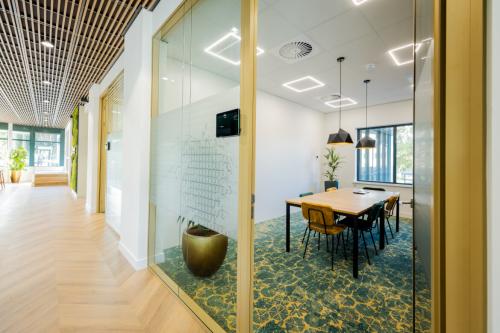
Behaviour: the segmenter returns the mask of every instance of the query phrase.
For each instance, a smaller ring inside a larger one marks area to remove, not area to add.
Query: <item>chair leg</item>
[[[338,253],[338,249],[340,242],[339,243],[340,234],[338,234],[337,237],[337,244],[335,249],[336,253]]]
[[[389,227],[392,239],[393,237],[394,239],[393,231],[391,225],[389,221],[389,218],[385,219],[387,220],[387,223]]]
[[[333,250],[334,246],[334,242],[335,238],[333,234],[332,237],[332,244],[331,259],[331,268],[333,272],[334,260],[334,252]],[[328,237],[327,235],[326,237]]]
[[[373,235],[371,228],[370,230],[370,234],[374,248],[376,256],[377,255],[378,255],[377,249],[376,246]]]
[[[303,244],[308,230],[308,227],[306,227],[304,232],[302,240],[302,244]]]
[[[341,236],[343,247],[344,254],[345,260],[349,260],[347,258],[346,246],[346,242],[345,242],[343,233],[342,232]]]
[[[326,240],[327,252],[329,251],[329,246],[328,235],[325,235]],[[332,245],[332,249],[333,251],[333,247]]]
[[[320,249],[320,243],[321,237],[321,233],[318,233],[318,252]]]
[[[304,260],[305,258],[306,253],[309,240],[311,231],[311,230],[310,228],[308,234],[305,247],[303,256]]]
[[[365,251],[369,265],[371,265],[371,263],[369,255],[367,248],[366,241],[364,235],[364,231],[361,231],[361,235],[363,240]]]

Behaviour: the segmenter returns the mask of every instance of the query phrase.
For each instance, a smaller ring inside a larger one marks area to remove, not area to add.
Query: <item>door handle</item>
[[[106,145],[107,150],[110,151],[111,147],[111,143],[109,140]]]
[[[410,206],[413,210],[414,206],[414,199],[412,199],[414,198],[410,199],[410,201],[404,202],[401,203],[404,205],[410,205]]]

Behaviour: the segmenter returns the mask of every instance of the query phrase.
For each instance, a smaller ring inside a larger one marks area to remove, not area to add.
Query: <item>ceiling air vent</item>
[[[321,51],[319,47],[306,36],[301,34],[279,45],[270,51],[270,52],[283,61],[287,63],[293,63],[308,59],[317,54]]]
[[[298,60],[303,58],[310,54],[313,50],[313,46],[309,43],[304,41],[293,41],[283,45],[279,50],[279,55],[284,58],[288,60]]]

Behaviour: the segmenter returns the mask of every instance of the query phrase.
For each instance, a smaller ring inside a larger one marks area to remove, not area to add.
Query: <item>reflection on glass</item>
[[[396,182],[404,184],[413,184],[413,126],[409,125],[407,126],[400,126],[395,129],[397,130],[396,137]]]
[[[34,165],[38,167],[55,167],[60,166],[61,162],[61,135],[56,133],[44,133],[36,132],[35,135]]]
[[[6,130],[0,130],[0,168],[6,167],[7,166],[8,156],[8,131]]]
[[[372,149],[357,150],[359,163],[358,168],[358,180],[362,181],[385,182],[393,182],[393,168],[394,158],[393,154],[394,148],[394,132],[392,127],[388,127],[386,128],[376,128],[365,130],[360,130],[359,137],[364,137],[368,131],[368,136],[376,141],[376,147]]]
[[[191,8],[184,7],[184,16],[158,40],[158,91],[157,110],[153,112],[151,142],[151,174],[150,197],[155,228],[150,264],[159,269],[174,282],[181,297],[188,296],[222,328],[227,331],[236,331],[236,245],[237,233],[239,136],[216,137],[216,114],[239,108],[240,91],[239,82],[239,52],[240,2],[232,0],[200,0]]]
[[[415,278],[415,332],[431,332],[431,306],[432,302],[431,267],[431,251],[432,227],[434,180],[434,125],[433,121],[434,115],[434,98],[433,94],[434,88],[433,76],[434,60],[434,2],[430,0],[416,0],[416,22],[415,41],[421,45],[415,53],[415,142],[414,192],[415,206],[414,210]]]

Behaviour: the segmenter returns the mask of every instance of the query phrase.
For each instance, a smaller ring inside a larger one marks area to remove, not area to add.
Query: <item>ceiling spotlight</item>
[[[414,52],[418,52],[422,44],[420,43],[412,44],[414,43],[410,43],[399,47],[397,47],[388,51],[389,54],[397,66],[400,66],[413,63],[413,47],[415,46],[415,50]]]
[[[43,112],[44,115],[48,115],[50,113],[46,111]]]
[[[46,85],[51,85],[51,82],[47,80],[42,81],[42,83]]]
[[[283,83],[282,85],[287,88],[294,91],[299,93],[307,91],[325,86],[326,85],[322,82],[311,76],[306,76],[301,78],[287,82]]]
[[[48,104],[49,102],[49,100],[43,100],[44,103]]]
[[[372,71],[376,69],[376,64],[372,63],[369,63],[368,65],[367,63],[365,67],[367,71]]]
[[[41,43],[44,47],[49,48],[53,48],[54,46],[51,42],[44,40],[46,41],[42,41]]]
[[[369,0],[352,0],[353,4],[357,6],[359,6],[364,3],[368,1]]]

